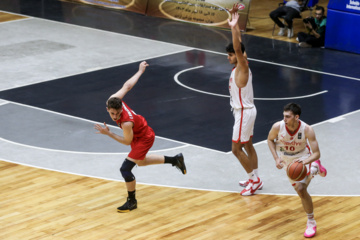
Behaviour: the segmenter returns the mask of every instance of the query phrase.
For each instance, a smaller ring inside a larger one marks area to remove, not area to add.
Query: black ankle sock
[[[174,157],[163,156],[165,157],[165,163],[164,161],[165,164],[168,163],[173,165],[173,167],[176,163],[176,158]]]
[[[132,191],[128,191],[128,196],[131,200],[135,200],[136,198],[135,199],[135,194],[136,190]]]

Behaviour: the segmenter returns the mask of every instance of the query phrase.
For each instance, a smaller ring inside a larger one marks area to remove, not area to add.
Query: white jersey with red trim
[[[233,109],[252,108],[254,107],[253,91],[252,78],[252,73],[249,67],[249,75],[247,85],[241,89],[237,87],[235,80],[235,69],[237,68],[233,68],[229,81],[230,102],[230,104]]]
[[[299,121],[299,125],[297,130],[292,134],[289,131],[283,119],[281,122],[280,120],[280,128],[276,141],[276,151],[279,152],[284,155],[294,155],[299,153],[305,150],[305,149],[309,150],[307,139],[305,137],[305,128],[307,125],[306,123],[300,120]]]

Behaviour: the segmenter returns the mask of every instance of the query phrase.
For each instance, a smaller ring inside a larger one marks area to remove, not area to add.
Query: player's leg
[[[127,158],[128,159],[125,159],[120,169],[120,171],[125,181],[128,193],[127,201],[121,206],[117,208],[118,212],[128,212],[132,210],[137,208],[137,201],[135,196],[136,190],[136,182],[135,177],[132,172],[133,167],[137,164],[131,160]]]
[[[256,192],[254,191],[261,190],[263,187],[263,183],[258,174],[258,161],[257,154],[252,142],[252,138],[251,136],[249,142],[245,143],[244,146],[245,149],[247,153],[252,166],[252,171],[254,175],[253,180],[254,178],[257,179],[253,181],[253,185],[252,190],[254,194]]]
[[[144,166],[158,164],[171,164],[178,169],[184,174],[186,174],[186,166],[184,160],[183,154],[181,153],[178,154],[174,156],[173,156],[153,155],[155,154],[148,155],[142,160],[133,160],[134,162],[138,164],[138,166]]]
[[[311,177],[306,177],[303,181],[293,184],[294,188],[299,196],[301,200],[305,212],[306,212],[308,220],[307,221],[307,226],[305,231],[304,234],[305,237],[311,237],[315,236],[316,232],[316,222],[314,218],[314,213],[313,202],[311,197],[307,190],[307,188],[311,180]]]
[[[244,145],[240,142],[233,142],[232,145],[232,151],[235,156],[236,156],[240,163],[247,173],[249,179],[246,188],[242,190],[240,194],[244,196],[248,196],[253,195],[255,191],[260,187],[258,186],[257,185],[255,190],[254,186],[254,182],[257,182],[257,179],[252,168],[252,164],[246,153],[242,150]]]

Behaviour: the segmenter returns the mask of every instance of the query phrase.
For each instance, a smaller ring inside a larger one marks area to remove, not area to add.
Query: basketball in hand
[[[287,168],[287,173],[288,177],[294,181],[300,181],[304,179],[306,177],[307,173],[307,169],[305,165],[303,163],[299,162],[294,162],[290,164],[289,164]]]

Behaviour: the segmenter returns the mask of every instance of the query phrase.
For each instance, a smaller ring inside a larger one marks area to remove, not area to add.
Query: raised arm
[[[144,72],[147,66],[149,66],[146,61],[142,61],[139,66],[139,70],[129,79],[123,84],[122,88],[112,95],[109,97],[116,97],[122,99],[134,86],[138,81],[140,77]]]
[[[233,44],[237,60],[237,65],[235,71],[235,80],[237,87],[242,88],[246,86],[248,81],[249,73],[249,69],[246,57],[245,56],[241,49],[241,34],[240,29],[238,25],[239,14],[236,12],[232,14],[232,21],[228,20],[229,25],[231,28]]]

